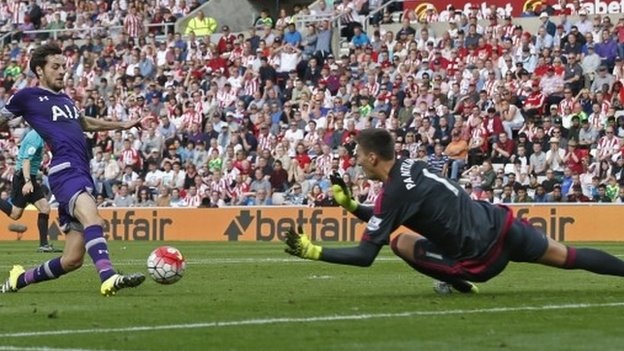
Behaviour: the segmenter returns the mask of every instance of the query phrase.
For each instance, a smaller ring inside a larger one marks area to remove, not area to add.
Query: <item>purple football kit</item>
[[[53,156],[49,169],[48,177],[51,190],[59,204],[59,223],[63,229],[67,229],[70,222],[74,225],[79,223],[73,216],[74,203],[78,195],[83,192],[91,192],[94,186],[90,173],[90,168],[85,137],[80,122],[80,113],[71,98],[63,93],[58,93],[38,87],[33,87],[20,90],[11,97],[1,113],[9,119],[18,117],[22,117],[43,138],[50,148]]]

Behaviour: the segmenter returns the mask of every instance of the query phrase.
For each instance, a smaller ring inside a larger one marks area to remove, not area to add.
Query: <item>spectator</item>
[[[296,183],[286,192],[285,199],[285,204],[292,205],[304,205],[307,203],[307,199],[302,190],[301,184],[297,183]]]
[[[272,205],[272,200],[268,196],[268,192],[264,189],[260,189],[254,193],[250,194],[247,200],[246,205],[249,206],[268,206]]]
[[[135,206],[136,207],[154,207],[155,203],[152,198],[152,194],[150,190],[144,189],[140,191],[138,201],[136,201]]]
[[[134,206],[136,201],[134,197],[128,194],[128,186],[127,184],[123,184],[119,187],[119,191],[116,195],[113,202],[113,206],[118,207],[129,207]]]
[[[465,140],[461,139],[459,131],[455,130],[452,133],[452,138],[451,142],[447,146],[445,150],[445,154],[451,159],[451,170],[450,179],[457,181],[460,174],[465,166],[468,153],[468,145]],[[411,136],[409,133],[406,135],[413,138],[413,133]]]
[[[547,159],[546,155],[542,150],[542,143],[534,143],[533,146],[533,152],[529,159],[529,166],[528,173],[533,174],[540,176],[545,174],[547,167]]]
[[[443,154],[443,146],[437,143],[434,148],[434,153],[429,157],[427,165],[428,170],[432,173],[446,178],[449,159],[447,155]]]
[[[187,35],[193,32],[195,36],[200,37],[209,36],[213,34],[216,30],[218,25],[216,20],[211,17],[205,17],[204,11],[198,11],[195,17],[190,20],[187,25],[185,32]]]
[[[566,155],[568,154],[564,149],[559,147],[559,139],[555,137],[550,137],[550,149],[546,153],[546,165],[548,169],[552,170],[555,174],[559,176],[563,174],[563,169],[566,162]],[[577,156],[571,156],[573,158]]]
[[[586,196],[582,193],[582,189],[581,185],[574,185],[572,188],[572,194],[568,195],[567,200],[567,202],[591,202],[591,200]]]

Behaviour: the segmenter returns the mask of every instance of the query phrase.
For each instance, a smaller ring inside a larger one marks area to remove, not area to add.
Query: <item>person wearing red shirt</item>
[[[478,45],[476,49],[477,54],[478,58],[485,60],[491,57],[492,51],[493,50],[492,45],[491,45],[487,43],[486,42],[484,38],[480,38],[478,41]]]
[[[299,165],[299,167],[307,172],[312,161],[311,160],[305,149],[304,145],[300,143],[300,144],[297,145],[296,150],[296,154],[294,158],[294,159],[298,161]]]
[[[236,38],[234,34],[230,33],[229,28],[226,24],[222,28],[222,35],[218,42],[217,46],[217,50],[219,54],[226,52],[228,43],[233,43]]]
[[[583,167],[582,163],[583,151],[578,149],[576,140],[572,139],[567,142],[568,143],[566,152],[563,158],[563,162],[564,162],[566,167],[567,167],[575,174],[583,174]]]
[[[499,132],[498,135],[498,141],[492,144],[492,148],[491,159],[493,163],[501,163],[505,164],[510,162],[511,155],[514,155],[515,148],[515,144],[513,140],[508,137],[506,132]]]
[[[488,141],[488,136],[487,131],[483,125],[483,120],[482,116],[478,115],[474,117],[475,119],[475,127],[471,131],[471,137],[469,143],[469,149],[468,162],[469,166],[482,163],[487,154],[489,148]]]
[[[534,81],[532,84],[532,90],[524,102],[523,110],[524,112],[525,118],[536,120],[534,117],[542,116],[543,112],[545,97],[542,93],[538,82]]]

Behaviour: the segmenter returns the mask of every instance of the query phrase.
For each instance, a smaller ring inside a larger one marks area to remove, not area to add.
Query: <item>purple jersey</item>
[[[22,117],[45,141],[50,147],[53,157],[51,165],[51,171],[56,166],[61,169],[69,168],[89,171],[89,162],[85,137],[79,118],[80,114],[72,99],[64,93],[57,93],[37,87],[21,89],[11,97],[1,112],[2,116],[11,119],[15,117]]]
[[[59,204],[59,223],[64,231],[70,228],[69,224],[78,222],[73,216],[76,198],[83,192],[91,192],[94,187],[91,175],[86,141],[80,121],[80,114],[71,98],[63,93],[57,93],[41,88],[36,87],[23,89],[14,94],[0,112],[0,116],[9,119],[21,117],[44,139],[51,149],[53,156],[48,174],[49,185]]]

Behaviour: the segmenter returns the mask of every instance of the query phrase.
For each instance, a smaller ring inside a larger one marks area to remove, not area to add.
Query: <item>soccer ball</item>
[[[168,246],[161,246],[152,251],[147,260],[147,266],[149,274],[154,281],[161,284],[173,284],[182,278],[186,266],[184,257],[178,249]]]

